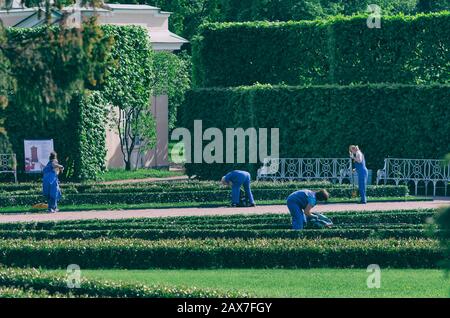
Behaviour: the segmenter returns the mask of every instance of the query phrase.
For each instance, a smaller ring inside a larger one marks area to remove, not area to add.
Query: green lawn
[[[103,279],[133,283],[152,284],[166,284],[180,286],[194,286],[204,288],[212,288],[222,290],[238,290],[247,292],[258,297],[450,297],[450,281],[441,270],[393,269],[381,269],[381,289],[369,289],[366,284],[368,274],[365,269],[321,269],[299,270],[270,269],[264,270],[241,269],[225,270],[219,269],[217,270],[88,270],[82,271],[82,275],[89,278]]]
[[[93,204],[71,205],[59,205],[60,212],[79,211],[85,211],[96,210],[100,211],[105,210],[122,210],[126,209],[128,210],[162,208],[160,209],[169,208],[178,208],[201,207],[213,207],[228,206],[231,202],[209,202],[205,203],[193,202],[175,202],[171,203],[152,203],[130,204]],[[369,202],[421,201],[432,201],[432,198],[408,196],[409,197],[385,197],[369,198]],[[6,207],[0,207],[0,214],[5,213],[41,213],[45,211],[45,209],[39,210],[33,209],[29,206],[10,206]],[[334,198],[329,200],[327,204],[346,203],[357,203],[360,199]],[[261,206],[268,205],[284,205],[286,204],[285,200],[267,200],[263,201],[257,201],[256,203]]]
[[[129,171],[122,169],[111,169],[105,173],[100,177],[104,181],[131,180],[151,178],[163,178],[177,176],[182,176],[183,172],[178,171],[174,171],[155,169],[140,169]]]

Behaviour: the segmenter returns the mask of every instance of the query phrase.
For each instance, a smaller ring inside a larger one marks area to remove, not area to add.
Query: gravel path
[[[83,220],[90,219],[114,219],[137,218],[165,217],[176,216],[196,216],[219,215],[244,214],[286,213],[289,213],[285,205],[273,205],[271,206],[258,206],[254,208],[229,208],[225,207],[211,208],[191,208],[157,209],[129,210],[97,211],[62,212],[53,214],[46,213],[24,214],[6,214],[0,215],[0,223],[43,221]],[[337,204],[319,205],[313,211],[320,212],[367,211],[378,210],[382,211],[391,210],[425,209],[430,208],[438,208],[444,206],[450,206],[450,199],[441,199],[433,201],[411,202],[381,202],[369,203],[365,205],[342,203],[344,204]]]

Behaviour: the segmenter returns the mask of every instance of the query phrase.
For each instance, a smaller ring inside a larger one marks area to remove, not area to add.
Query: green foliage
[[[67,279],[64,275],[52,273],[46,273],[36,269],[0,268],[0,292],[3,288],[7,288],[7,295],[14,297],[27,297],[31,295],[33,297],[79,297],[122,298],[126,297],[133,298],[215,298],[249,297],[246,293],[232,292],[222,292],[209,289],[189,288],[185,288],[170,286],[156,285],[150,286],[139,284],[130,284],[83,278],[81,280],[80,288],[67,289]]]
[[[190,181],[148,183],[142,182],[137,183],[121,184],[82,183],[67,183],[61,184],[61,188],[66,193],[137,193],[144,192],[149,193],[168,192],[172,193],[177,192],[200,192],[222,190],[229,190],[218,182],[206,181]],[[293,191],[304,188],[319,189],[323,188],[330,189],[337,191],[345,191],[352,187],[348,184],[341,185],[328,182],[268,182],[260,181],[252,183],[252,189],[257,190],[284,190]],[[23,194],[39,194],[41,190],[39,183],[22,183],[18,184],[0,184],[0,194],[22,195]],[[370,188],[378,192],[383,196],[404,196],[408,194],[408,190],[406,186],[401,185],[399,186],[375,186]]]
[[[87,180],[96,179],[105,171],[106,145],[106,134],[105,127],[107,124],[107,107],[106,102],[101,93],[97,91],[86,91],[83,95],[78,97],[72,106],[70,111],[75,112],[72,123],[76,124],[72,131],[75,132],[76,140],[76,144],[72,144],[71,148],[73,161],[68,165],[73,168],[73,174],[68,173],[68,175],[77,180]]]
[[[450,10],[450,0],[418,0],[417,6],[417,10],[420,12],[433,12],[445,10]]]
[[[394,85],[314,86],[310,87],[268,86],[257,85],[252,87],[199,89],[188,92],[180,124],[190,130],[193,136],[193,120],[198,119],[203,120],[203,128],[216,127],[224,131],[226,127],[280,128],[280,158],[347,157],[347,145],[358,144],[365,154],[369,169],[377,170],[382,168],[384,158],[391,157],[416,158],[439,158],[448,153],[450,131],[448,106],[449,102],[449,85],[426,85],[422,86]],[[203,179],[218,179],[233,168],[243,168],[255,176],[260,164],[233,165],[229,164],[192,164],[186,164],[187,175],[196,175]],[[354,123],[365,123],[364,129]]]
[[[192,0],[188,1],[184,0],[111,0],[110,3],[144,3],[162,8],[163,10],[173,12],[169,20],[171,30],[187,39],[191,39],[198,33],[198,29],[201,24],[207,22],[217,22],[270,21],[311,20],[338,15],[351,15],[366,12],[367,4],[378,4],[382,9],[382,14],[389,15],[401,13],[406,14],[413,14],[419,12],[425,12],[445,10],[450,10],[448,0]]]
[[[296,268],[351,267],[366,268],[367,264],[378,263],[381,267],[406,268],[437,268],[437,262],[443,257],[437,241],[427,239],[405,240],[350,240],[335,238],[318,240],[300,239],[264,239],[244,240],[240,239],[194,240],[189,239],[146,241],[135,239],[58,240],[0,240],[0,263],[8,266],[23,267],[65,268],[67,264],[74,263],[85,269],[110,268],[144,269],[155,268]]]
[[[6,57],[2,49],[0,49],[0,133],[2,133],[1,129],[3,128],[2,117],[3,117],[1,112],[3,108],[7,105],[8,101],[7,95],[9,90],[13,87],[12,82],[13,84],[13,79],[10,75],[10,62]],[[7,40],[5,34],[5,30],[0,20],[0,48],[4,47]]]
[[[449,83],[450,67],[448,63],[450,51],[450,12],[427,15],[383,17],[381,29],[369,29],[366,24],[367,16],[345,17],[337,17],[323,21],[311,21],[276,23],[261,22],[205,24],[201,29],[200,34],[193,42],[193,84],[198,87],[251,85],[256,83],[300,85],[335,84],[344,85],[360,83],[404,83],[408,84],[429,83]]]
[[[307,229],[303,231],[292,231],[288,230],[286,225],[286,229],[271,229],[267,230],[253,229],[202,229],[186,230],[168,229],[164,230],[158,229],[149,229],[142,230],[138,229],[126,230],[122,229],[114,230],[95,230],[82,232],[81,235],[79,230],[33,231],[21,232],[23,231],[0,231],[0,238],[5,239],[25,239],[30,238],[39,240],[44,239],[89,239],[112,238],[129,238],[149,240],[185,239],[234,239],[238,238],[247,239],[256,239],[260,238],[271,239],[275,238],[284,239],[297,239],[301,238],[310,239],[337,238],[341,238],[357,240],[374,239],[407,239],[420,238],[425,239],[430,237],[428,230],[424,229],[373,229],[333,229],[325,231],[319,230]]]
[[[124,230],[159,230],[164,231],[173,230],[273,230],[290,229],[290,217],[286,210],[285,213],[275,214],[247,215],[242,214],[213,216],[200,216],[153,218],[121,219],[115,220],[90,220],[54,221],[19,223],[6,223],[0,224],[0,230],[7,232],[21,232],[25,234],[31,231],[78,231],[79,238],[83,238],[82,234],[89,231]],[[359,212],[355,211],[337,212],[330,212],[325,215],[333,220],[336,229],[425,229],[428,221],[437,211],[432,209],[423,210],[385,211],[371,211]]]
[[[172,53],[161,51],[163,52],[155,52],[153,59],[153,65],[152,80],[154,83],[152,86],[153,95],[167,94],[169,98],[169,131],[175,128],[178,110],[181,105],[184,101],[184,97],[186,92],[190,87],[191,82],[190,77],[191,67],[190,58],[187,54],[183,53],[176,55]]]
[[[110,118],[111,126],[119,135],[122,152],[126,170],[131,170],[131,156],[139,140],[143,142],[142,150],[152,147],[156,140],[156,127],[153,115],[149,106],[149,102],[151,94],[152,63],[153,53],[149,39],[147,30],[142,27],[134,26],[124,26],[119,28],[113,25],[106,25],[102,27],[107,36],[114,37],[115,43],[112,52],[112,58],[118,63],[109,67],[111,75],[101,89],[105,97],[111,105]]]
[[[441,231],[439,236],[443,250],[445,255],[444,264],[445,264],[447,269],[450,270],[450,208],[445,208],[447,209],[442,209],[438,215],[437,213],[436,220],[437,222]]]
[[[328,217],[332,218],[334,225],[332,229],[323,230],[309,229],[308,224],[305,231],[290,231],[290,216],[286,214],[274,214],[251,216],[236,215],[232,216],[200,217],[175,217],[163,219],[87,220],[82,221],[3,224],[0,227],[0,237],[4,239],[72,239],[131,238],[149,240],[186,239],[255,239],[259,238],[274,239],[297,239],[301,238],[310,239],[331,238],[360,239],[379,239],[394,238],[399,239],[422,238],[430,238],[430,231],[426,223],[429,218],[433,216],[434,211],[387,211],[327,213]],[[442,232],[437,232],[432,237],[439,236]]]
[[[175,189],[172,187],[162,187],[158,188],[125,186],[126,187],[97,187],[93,186],[84,190],[83,187],[63,189],[63,197],[60,202],[64,205],[95,204],[124,204],[157,203],[194,202],[200,203],[217,202],[227,202],[230,198],[230,190],[222,188],[217,185],[212,189]],[[35,190],[18,192],[17,193],[11,192],[0,194],[0,204],[3,206],[11,206],[34,205],[42,200],[41,194]],[[252,192],[257,200],[284,200],[294,191],[299,188],[279,187],[281,188],[262,188],[254,187]],[[369,197],[403,197],[407,195],[408,189],[404,186],[369,186],[367,193]],[[332,187],[328,188],[331,198],[351,198],[352,194],[352,187],[347,185],[342,187]],[[309,187],[312,189],[321,189],[317,187]]]
[[[85,28],[83,34],[86,41],[81,41],[81,46],[65,46],[69,40],[68,30],[61,31],[57,28],[17,29],[8,29],[8,38],[10,46],[15,48],[8,57],[14,61],[13,74],[18,80],[18,90],[11,98],[10,104],[5,111],[5,125],[9,139],[18,158],[18,171],[23,171],[23,139],[54,139],[55,149],[58,153],[61,163],[67,167],[64,177],[77,180],[96,179],[104,169],[106,150],[105,139],[106,117],[106,105],[112,104],[127,108],[140,107],[147,112],[149,103],[151,60],[152,51],[150,47],[146,30],[140,27],[107,25],[100,27]],[[32,52],[23,51],[21,55],[13,56],[20,46],[26,46],[31,40],[43,44],[32,46]],[[38,66],[29,67],[19,60],[25,56],[31,56]],[[133,122],[138,127],[153,123],[153,116],[148,120]],[[84,87],[99,90],[103,93],[84,91]],[[27,129],[23,129],[23,118],[27,118]],[[85,51],[88,53],[76,58],[72,56]],[[58,87],[46,93],[41,93],[49,87]],[[51,83],[45,77],[50,73]],[[108,45],[113,45],[107,50],[103,47]],[[152,137],[154,130],[148,129]],[[107,74],[108,80],[103,80]],[[101,40],[96,39],[101,35]]]

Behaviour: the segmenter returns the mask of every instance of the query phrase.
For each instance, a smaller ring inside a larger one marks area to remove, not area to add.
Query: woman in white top
[[[368,178],[368,170],[366,167],[365,159],[364,155],[361,151],[357,145],[351,145],[349,148],[349,153],[351,158],[353,159],[358,176],[358,183],[361,199],[360,204],[367,204],[367,198],[366,194]]]

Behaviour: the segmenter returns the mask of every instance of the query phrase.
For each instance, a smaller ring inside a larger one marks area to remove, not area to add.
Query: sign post
[[[24,165],[26,173],[42,173],[43,168],[45,167],[48,162],[49,156],[54,149],[53,139],[48,140],[24,140],[24,153],[25,165]]]

